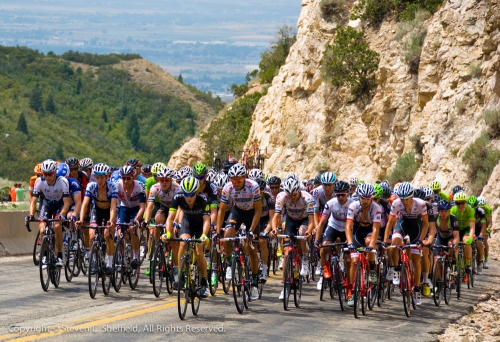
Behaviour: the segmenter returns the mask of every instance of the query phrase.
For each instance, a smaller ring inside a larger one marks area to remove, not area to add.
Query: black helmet
[[[391,197],[392,193],[391,189],[384,183],[381,184],[383,191],[383,195],[381,196],[385,199],[389,199]]]
[[[127,160],[126,165],[129,166],[137,167],[141,166],[141,165],[140,161],[136,158],[129,158],[131,159]]]
[[[322,184],[321,179],[321,174],[320,174],[316,176],[315,177],[313,181],[315,186],[320,185]]]
[[[458,192],[463,191],[465,190],[459,185],[455,185],[457,186],[453,187],[452,192],[453,196],[454,195]]]
[[[70,157],[66,159],[65,163],[69,166],[71,167],[72,166],[79,166],[79,159],[75,157]]]
[[[151,173],[151,171],[152,169],[150,164],[144,164],[141,169],[142,172],[147,174]]]
[[[279,177],[275,176],[272,176],[268,178],[267,183],[271,185],[272,184],[277,184],[277,185],[281,184],[281,179]]]
[[[348,193],[350,189],[350,185],[346,182],[341,180],[342,181],[337,181],[334,186],[334,192],[337,193]]]
[[[416,199],[417,198],[424,200],[426,196],[424,191],[418,188],[416,188],[415,190],[414,188],[413,195]]]
[[[256,179],[251,179],[253,180],[258,184],[261,191],[265,190],[267,184],[265,180],[262,178],[254,178]]]

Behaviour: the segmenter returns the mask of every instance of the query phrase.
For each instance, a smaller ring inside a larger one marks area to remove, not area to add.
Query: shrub
[[[261,54],[261,60],[259,64],[259,76],[262,84],[267,83],[271,83],[274,77],[278,74],[280,67],[284,64],[290,49],[296,40],[296,36],[295,29],[291,26],[284,25],[279,28],[274,42],[272,43],[270,48]]]
[[[494,149],[488,147],[490,141],[488,135],[483,134],[470,145],[466,149],[462,158],[462,161],[466,163],[467,167],[467,174],[471,182],[471,187],[472,193],[480,193],[482,189],[487,183],[490,176],[493,170],[500,160],[500,150],[492,148]]]
[[[361,0],[353,7],[351,19],[356,19],[360,18],[373,23],[378,23],[382,21],[387,14],[396,13],[401,21],[406,21],[414,19],[418,10],[422,9],[432,13],[436,12],[442,4],[444,0]]]
[[[483,116],[486,124],[487,124],[488,128],[488,134],[493,137],[496,137],[500,135],[500,107],[496,107],[498,108],[487,109],[483,112]]]
[[[482,72],[481,67],[481,62],[477,61],[479,62],[474,62],[469,65],[468,70],[468,75],[474,78],[481,76]]]
[[[300,142],[300,141],[295,131],[288,131],[285,136],[285,139],[288,144],[291,148],[295,148],[299,146]]]
[[[461,97],[455,100],[455,107],[457,111],[457,112],[461,114],[466,109],[467,105],[467,103],[465,99]]]
[[[392,184],[403,181],[412,181],[414,177],[420,166],[420,164],[415,161],[415,152],[409,152],[399,156],[394,167],[388,177],[389,182]]]
[[[403,41],[402,47],[403,53],[403,57],[404,61],[409,65],[410,72],[415,74],[419,72],[418,71],[420,61],[420,57],[422,50],[422,48],[426,34],[425,30],[420,32],[413,32],[409,35],[407,39]]]
[[[331,16],[341,7],[345,5],[346,1],[347,0],[321,0],[320,4],[320,8],[324,16]]]
[[[415,152],[415,153],[420,154],[422,154],[424,145],[423,144],[421,141],[421,137],[418,135],[416,134],[412,136],[411,135],[410,140],[414,146]]]
[[[359,32],[351,27],[339,27],[334,42],[330,45],[326,45],[321,67],[324,79],[331,83],[334,86],[339,87],[348,84],[351,88],[352,94],[359,94],[368,90],[374,83],[374,73],[378,67],[379,59],[379,54],[369,48],[368,44],[363,40],[364,31]]]
[[[322,173],[328,171],[330,169],[330,165],[329,163],[325,161],[321,161],[321,162],[316,163],[314,167],[315,171],[319,172],[317,173]]]
[[[244,83],[240,85],[239,86],[235,84],[231,85],[231,87],[230,89],[233,93],[235,97],[240,97],[244,95],[248,90],[249,89],[248,84],[249,83]]]

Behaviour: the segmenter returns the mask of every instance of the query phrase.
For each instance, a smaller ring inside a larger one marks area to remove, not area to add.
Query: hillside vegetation
[[[146,162],[167,161],[172,152],[180,146],[185,139],[195,134],[197,115],[192,109],[189,103],[176,96],[158,91],[135,82],[128,71],[106,65],[92,69],[72,68],[69,62],[52,53],[45,54],[23,47],[0,47],[0,157],[2,161],[0,176],[11,179],[25,179],[31,175],[34,165],[46,158],[63,159],[67,156],[90,157],[96,162],[105,162],[121,166],[129,157],[137,157]],[[99,58],[94,56],[92,64],[98,63]]]

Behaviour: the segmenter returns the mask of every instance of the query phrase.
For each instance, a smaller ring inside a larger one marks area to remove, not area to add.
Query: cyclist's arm
[[[376,248],[377,236],[378,238],[380,228],[380,224],[379,222],[375,222],[372,226],[372,238],[369,240],[371,240],[370,245],[371,248],[374,249]]]
[[[211,222],[210,217],[209,215],[204,215],[203,218],[203,234],[207,236],[209,236],[208,235],[210,231],[210,226]]]
[[[218,219],[217,214],[217,206],[210,205],[210,224],[216,224]]]
[[[82,206],[82,200],[80,194],[77,194],[74,198],[75,205],[73,213],[73,214],[78,220]]]
[[[274,216],[271,221],[272,229],[274,231],[276,231],[278,226],[282,225],[281,224],[281,215],[282,214],[275,212]]]
[[[145,209],[145,203],[143,202],[142,201],[139,205],[139,210],[135,218],[135,220],[140,221],[143,216]]]
[[[115,223],[116,219],[117,198],[113,198],[111,199],[110,216],[110,221],[112,224],[113,225]]]
[[[426,215],[422,217],[422,230],[421,234],[419,238],[420,241],[423,241],[425,238],[429,229],[429,226],[428,215]]]
[[[459,243],[460,239],[460,235],[459,230],[453,230],[453,242],[456,246]]]
[[[435,236],[437,232],[436,227],[436,223],[434,222],[429,222],[429,230],[428,239],[426,240],[426,244],[431,244],[434,239]]]
[[[254,215],[252,221],[252,226],[251,224],[250,230],[253,232],[256,228],[260,221],[260,219],[262,211],[262,203],[259,197],[259,200],[254,202],[254,210],[255,208]]]
[[[317,227],[321,219],[321,215],[319,209],[320,208],[314,208],[314,222]]]
[[[173,225],[176,215],[177,209],[171,207],[169,211],[169,212],[166,223],[167,232],[169,232],[172,237],[174,236],[173,229]]]
[[[470,220],[470,232],[469,234],[470,238],[475,239],[475,220]]]
[[[317,224],[316,236],[316,240],[319,241],[321,236],[323,233],[324,228],[328,220],[328,217],[323,215],[322,216],[320,220],[318,226]]]
[[[83,224],[83,221],[87,213],[87,211],[91,198],[86,196],[85,195],[81,208],[79,222],[80,220],[80,224]]]
[[[390,215],[386,227],[384,237],[384,241],[388,241],[389,237],[390,234],[395,225],[397,218],[394,216]]]
[[[60,212],[60,215],[65,216],[66,216],[67,213],[69,209],[71,204],[71,200],[69,196],[67,197],[63,197],[63,207]]]
[[[217,224],[216,226],[217,230],[217,234],[220,234],[220,231],[223,224],[225,213],[227,206],[227,204],[223,202],[220,202],[220,206],[217,219]]]
[[[32,194],[30,201],[31,199],[30,206],[30,211],[29,211],[31,216],[33,216],[36,210],[36,206],[38,199],[38,195],[34,196]]]
[[[486,232],[486,222],[483,220],[481,220],[481,225],[482,229],[481,227],[480,237],[484,237]]]
[[[308,215],[308,228],[307,235],[310,236],[312,235],[312,232],[315,226],[315,224],[314,215]]]
[[[346,233],[346,240],[347,244],[352,244],[353,238],[353,227],[354,221],[349,219],[346,222],[345,235]]]
[[[148,201],[147,206],[145,212],[145,222],[149,222],[151,218],[152,211],[154,206],[154,201],[152,202]]]
[[[271,219],[268,223],[268,224],[265,230],[265,233],[269,233],[272,228],[272,219],[274,218],[275,212],[274,210],[270,209],[269,210],[269,216]]]

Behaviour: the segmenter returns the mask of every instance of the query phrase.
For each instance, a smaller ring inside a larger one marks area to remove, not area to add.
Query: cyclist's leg
[[[471,231],[467,230],[463,232],[463,236],[462,240],[464,243],[463,250],[465,263],[466,267],[470,267],[471,263],[472,253],[472,248],[470,244],[467,244],[467,240],[469,240],[470,236],[470,232]]]
[[[259,244],[262,263],[262,273],[267,275],[267,261],[269,257],[268,243],[268,239],[259,239]],[[266,220],[260,224],[260,234],[263,234],[268,225],[268,221]]]
[[[478,240],[475,241],[477,253],[477,259],[478,267],[483,267],[478,265],[480,265],[480,263],[482,263],[484,255],[484,246],[482,241],[478,239],[476,238],[479,237],[480,236],[482,228],[481,223],[478,225],[476,225],[475,233],[476,239]]]
[[[365,247],[365,238],[367,234],[364,232],[364,228],[361,227],[357,221],[354,221],[353,230],[352,234],[353,238],[352,244],[356,249],[361,247]],[[353,288],[354,284],[356,265],[358,260],[359,252],[355,251],[350,253],[351,260],[348,278],[351,282],[349,284],[349,288]]]

